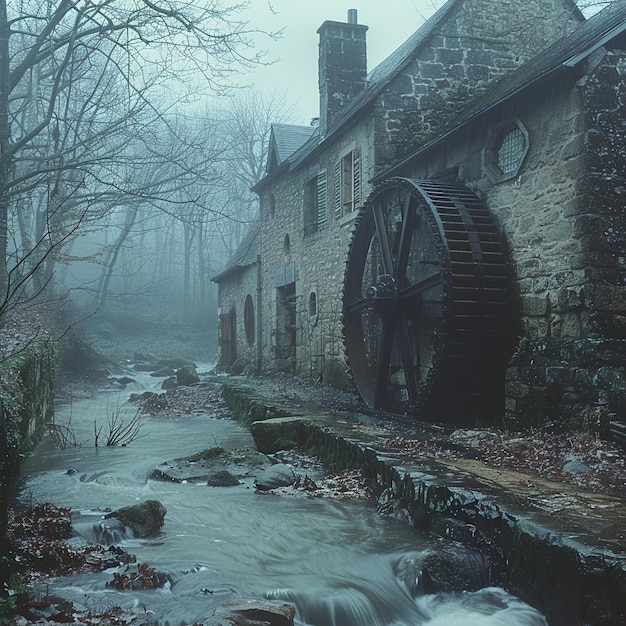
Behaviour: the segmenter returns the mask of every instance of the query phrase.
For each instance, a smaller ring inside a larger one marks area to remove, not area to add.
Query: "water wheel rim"
[[[494,218],[482,202],[465,186],[394,178],[377,187],[366,202],[353,233],[344,282],[344,338],[348,362],[358,391],[370,407],[403,414],[419,414],[445,396],[445,379],[472,395],[480,394],[481,376],[488,377],[496,363],[502,364],[502,349],[495,348],[479,359],[480,377],[474,375],[471,353],[476,351],[483,340],[504,337],[510,315],[506,255]],[[503,289],[494,290],[490,285],[501,280]],[[491,302],[492,294],[497,292],[498,303]],[[432,271],[421,270],[419,265],[433,267]]]

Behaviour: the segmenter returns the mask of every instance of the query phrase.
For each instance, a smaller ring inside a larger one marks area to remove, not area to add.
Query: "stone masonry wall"
[[[495,6],[491,0],[471,0],[460,4],[459,10],[434,33],[428,43],[388,87],[383,94],[376,127],[376,152],[377,166],[381,169],[409,153],[453,119],[462,108],[484,94],[489,85],[535,55],[537,51],[571,31],[579,23],[568,3],[561,0],[549,0],[522,2],[515,0],[504,0]]]
[[[343,156],[356,148],[361,148],[362,198],[366,198],[371,189],[368,180],[373,175],[371,122],[367,121],[353,129],[322,153],[320,157],[276,180],[270,189],[261,195],[263,278],[263,357],[264,369],[280,369],[275,352],[277,317],[277,291],[273,284],[276,268],[294,262],[296,282],[296,363],[293,373],[307,377],[321,378],[341,387],[350,386],[343,342],[342,315],[343,280],[352,230],[357,211],[337,219],[333,207],[334,166]],[[305,235],[304,228],[305,183],[322,171],[327,171],[327,225],[319,231]],[[316,314],[310,315],[311,293],[315,294]],[[274,216],[270,210],[270,191],[274,198]],[[285,250],[285,237],[289,238],[289,254]]]
[[[626,158],[624,142],[626,127],[626,51],[614,51],[606,55],[583,85],[585,109],[588,181],[585,186],[584,209],[577,222],[577,229],[584,242],[585,265],[587,269],[590,286],[585,295],[590,313],[586,323],[589,332],[604,337],[626,338]]]
[[[254,364],[256,358],[255,343],[250,344],[247,340],[244,319],[244,306],[247,296],[250,295],[254,304],[255,312],[255,342],[258,340],[258,329],[256,329],[257,287],[257,269],[255,264],[240,270],[228,280],[223,280],[219,283],[218,304],[218,315],[228,315],[233,306],[235,310],[235,329],[236,359],[242,359]]]
[[[511,362],[508,373],[508,420],[513,424],[548,419],[563,421],[574,427],[609,433],[614,423],[626,411],[626,288],[624,207],[626,171],[626,156],[623,150],[626,85],[626,65],[624,52],[608,52],[578,86],[577,95],[580,99],[582,112],[573,134],[567,124],[561,129],[564,159],[562,173],[558,181],[563,187],[577,185],[575,202],[566,206],[559,224],[541,224],[539,235],[552,242],[569,267],[553,268],[541,257],[527,258],[525,263],[543,264],[545,276],[534,276],[531,286],[534,290],[522,299],[522,312],[526,314],[524,338]],[[568,231],[560,230],[559,225],[567,224]]]
[[[41,433],[46,420],[52,419],[53,411],[53,396],[55,361],[55,344],[46,338],[39,338],[31,343],[24,351],[0,364],[0,545],[3,554],[7,554],[6,543],[7,512],[12,485],[18,476],[22,457],[30,449]],[[5,580],[4,576],[6,563],[1,563],[0,568],[0,580]]]

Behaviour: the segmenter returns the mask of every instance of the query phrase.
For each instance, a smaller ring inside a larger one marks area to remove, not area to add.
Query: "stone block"
[[[261,421],[255,421],[250,424],[250,430],[256,445],[258,451],[264,454],[272,454],[282,449],[290,449],[301,443],[304,437],[304,432],[303,419],[299,417],[284,417],[282,418],[274,418]]]
[[[546,316],[550,308],[550,301],[548,295],[541,296],[525,295],[521,299],[522,314],[535,317],[538,316]]]
[[[583,305],[583,291],[581,287],[562,287],[557,291],[556,306],[558,310],[563,312],[575,309],[580,309]]]
[[[579,155],[583,153],[584,149],[584,144],[583,135],[579,134],[570,139],[563,147],[561,152],[561,156],[564,160],[568,160]]]
[[[440,63],[433,63],[421,62],[420,65],[421,74],[424,78],[431,79],[443,78],[446,74],[444,65]]]
[[[553,366],[546,368],[546,382],[549,384],[557,384],[567,386],[571,386],[573,381],[573,375],[572,370],[568,367]]]

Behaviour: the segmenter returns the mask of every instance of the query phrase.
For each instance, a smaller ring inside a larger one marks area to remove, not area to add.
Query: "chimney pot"
[[[357,14],[358,16],[357,9],[349,9],[348,12],[348,17],[347,22],[350,24],[356,24],[358,23]]]

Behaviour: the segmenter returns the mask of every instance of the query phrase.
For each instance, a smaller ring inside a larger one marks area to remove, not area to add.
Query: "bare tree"
[[[199,75],[206,88],[225,89],[232,71],[261,61],[250,45],[251,30],[235,17],[240,6],[214,2],[191,3],[181,0],[20,0],[8,7],[6,0],[0,0],[0,294],[0,311],[24,292],[27,280],[37,274],[34,291],[48,284],[63,241],[67,243],[79,224],[100,219],[103,213],[115,207],[124,195],[144,199],[162,190],[138,185],[130,172],[138,154],[127,149],[129,141],[162,117],[164,107],[172,104],[171,95],[181,93],[183,81],[193,72],[195,89],[200,89]]]

